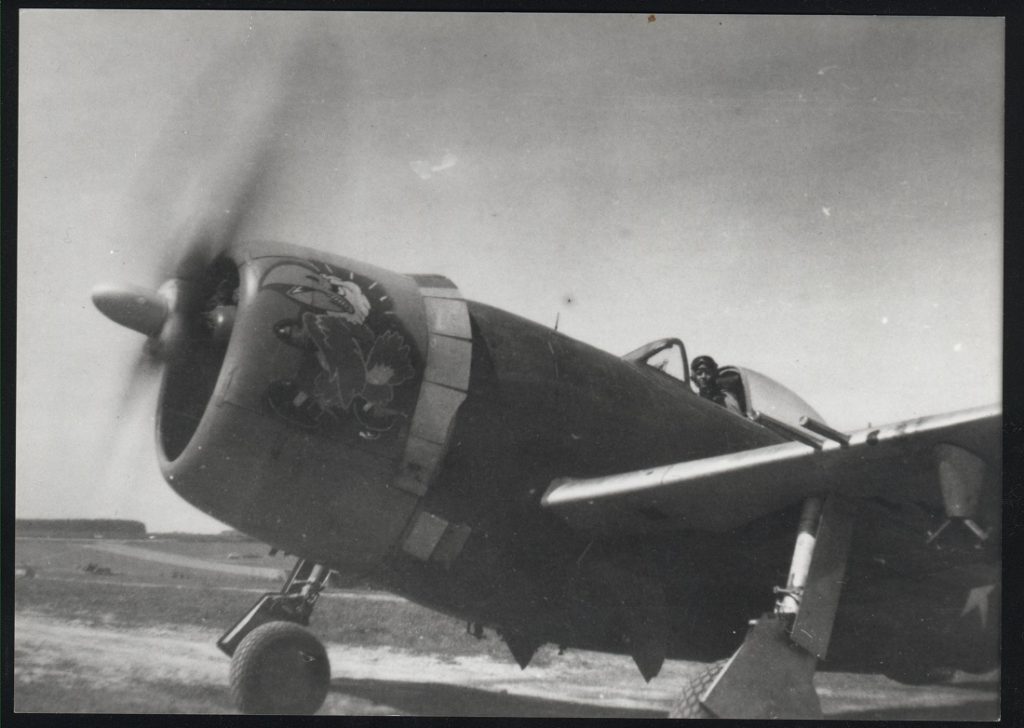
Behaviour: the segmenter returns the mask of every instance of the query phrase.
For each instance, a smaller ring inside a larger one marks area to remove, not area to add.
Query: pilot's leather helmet
[[[717,372],[718,366],[714,359],[708,355],[701,355],[694,359],[691,366],[691,370],[695,371],[699,369],[708,369]]]

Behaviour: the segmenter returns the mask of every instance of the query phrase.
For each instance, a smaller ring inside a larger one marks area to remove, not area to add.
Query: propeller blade
[[[268,148],[273,147],[274,137],[265,132],[269,118],[277,115],[285,89],[279,79],[280,54],[243,44],[219,53],[186,89],[176,108],[168,115],[135,180],[125,216],[131,227],[125,231],[125,257],[130,275],[157,287],[167,279],[200,276],[208,264],[226,250],[248,221],[267,171]]]
[[[129,418],[136,416],[136,404],[144,400],[152,400],[155,407],[155,391],[159,384],[162,371],[162,362],[152,354],[149,346],[144,346],[138,353],[127,369],[124,388],[116,412],[116,422],[121,425],[127,422]]]
[[[279,214],[272,204],[279,188],[287,189],[286,173],[302,163],[296,153],[307,140],[326,138],[321,129],[303,132],[303,125],[316,118],[324,98],[338,97],[316,87],[330,60],[338,58],[337,50],[311,19],[308,28],[286,42],[274,34],[265,44],[249,43],[219,53],[185,91],[176,109],[168,116],[133,185],[133,193],[125,211],[121,250],[122,275],[152,284],[150,288],[135,286],[97,286],[92,295],[95,306],[112,321],[149,337],[127,372],[118,421],[126,423],[137,401],[155,389],[164,368],[182,354],[197,352],[190,344],[197,331],[208,331],[213,346],[226,346],[233,328],[235,308],[223,303],[209,311],[212,265],[244,236],[260,234],[259,225]]]
[[[260,235],[264,222],[274,222],[280,215],[281,193],[287,193],[296,170],[302,171],[303,154],[337,134],[322,118],[325,100],[341,98],[339,49],[320,24],[313,18],[295,25],[295,35],[285,38],[275,34],[260,42],[247,43],[222,51],[189,86],[174,111],[168,116],[136,180],[126,219],[133,221],[133,229],[125,231],[124,261],[128,275],[157,287],[172,278],[198,278],[243,235]]]
[[[166,267],[165,273],[168,278],[200,279],[216,259],[228,251],[233,243],[238,240],[245,226],[258,206],[272,172],[271,152],[264,148],[253,150],[246,150],[250,158],[243,163],[236,163],[235,175],[222,175],[231,179],[221,182],[216,194],[206,201],[207,209],[183,227],[179,237],[183,244],[175,261]]]

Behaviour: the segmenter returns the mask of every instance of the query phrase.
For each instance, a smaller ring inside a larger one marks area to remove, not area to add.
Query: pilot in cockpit
[[[706,355],[696,357],[691,366],[691,376],[697,384],[700,396],[710,400],[734,412],[742,414],[742,409],[734,395],[720,387],[718,380],[718,366],[713,357]]]

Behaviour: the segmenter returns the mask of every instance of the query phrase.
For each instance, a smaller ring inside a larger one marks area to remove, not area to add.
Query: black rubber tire
[[[678,719],[708,719],[716,717],[700,703],[700,697],[712,683],[728,660],[722,660],[709,665],[699,672],[694,679],[684,684],[679,696],[669,714],[669,718]]]
[[[314,714],[322,705],[328,692],[330,680],[330,667],[325,648],[315,636],[300,625],[283,621],[274,621],[259,626],[244,638],[233,655],[230,673],[231,693],[240,712],[251,714]]]

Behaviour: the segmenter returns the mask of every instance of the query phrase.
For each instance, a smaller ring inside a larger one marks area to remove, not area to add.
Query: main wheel
[[[322,706],[328,692],[330,677],[330,667],[325,648],[313,634],[299,625],[290,622],[274,621],[259,626],[244,638],[233,655],[230,676],[231,691],[237,707],[244,713],[257,714],[313,714]]]
[[[680,695],[669,714],[668,718],[680,718],[689,719],[693,718],[708,719],[716,717],[702,705],[700,701],[701,696],[713,682],[728,660],[721,660],[707,666],[692,680],[684,684]]]

